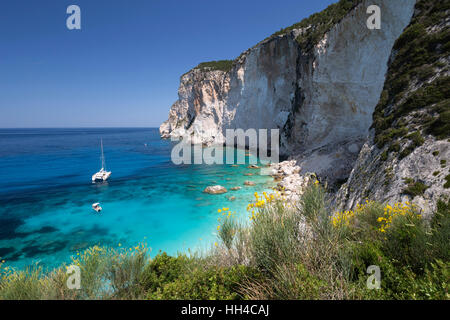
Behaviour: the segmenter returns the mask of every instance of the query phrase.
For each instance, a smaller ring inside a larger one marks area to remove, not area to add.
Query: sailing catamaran
[[[101,159],[102,167],[100,171],[96,173],[92,176],[92,182],[102,181],[106,181],[111,175],[111,171],[109,171],[109,172],[104,169],[106,169],[105,160],[104,156],[102,138],[101,140]]]

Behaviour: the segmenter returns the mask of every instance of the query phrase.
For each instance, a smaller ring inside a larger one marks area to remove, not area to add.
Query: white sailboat
[[[101,141],[101,159],[102,167],[100,171],[96,173],[92,176],[92,182],[102,181],[106,181],[111,175],[111,171],[106,171],[105,159],[104,156],[102,138]]]

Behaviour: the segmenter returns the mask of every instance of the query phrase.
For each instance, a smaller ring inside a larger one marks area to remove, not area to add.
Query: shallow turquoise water
[[[172,142],[160,139],[157,129],[0,129],[0,256],[8,265],[21,268],[32,263],[39,263],[46,267],[53,267],[71,258],[76,252],[94,244],[113,246],[133,246],[142,241],[146,242],[154,254],[160,250],[173,254],[193,250],[209,248],[216,239],[217,208],[228,207],[244,219],[247,215],[245,208],[255,191],[267,190],[273,183],[269,177],[258,175],[259,170],[248,169],[246,164],[235,167],[228,165],[174,165],[170,159]],[[107,184],[92,184],[89,177],[99,169],[99,138],[103,138],[107,167],[114,173]],[[225,195],[210,195],[202,192],[207,185],[223,184],[229,191]],[[104,210],[98,215],[90,208],[93,202],[100,202]],[[256,186],[247,187],[242,184],[246,180],[256,181]],[[230,191],[233,186],[242,186],[240,191]],[[229,196],[236,196],[236,201],[229,201]],[[248,178],[244,173],[256,174]]]

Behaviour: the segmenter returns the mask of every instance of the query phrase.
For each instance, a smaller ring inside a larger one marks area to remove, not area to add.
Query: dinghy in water
[[[102,209],[102,208],[99,203],[96,203],[92,204],[93,211],[94,209],[96,212],[100,212]]]

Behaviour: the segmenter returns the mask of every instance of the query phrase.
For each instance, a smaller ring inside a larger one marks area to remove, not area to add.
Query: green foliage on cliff
[[[327,32],[342,19],[354,8],[362,1],[360,0],[341,0],[336,3],[329,6],[324,10],[318,13],[312,15],[298,23],[286,28],[282,29],[271,36],[272,37],[288,33],[294,29],[306,29],[304,33],[298,36],[296,40],[302,48],[306,51],[312,48],[323,36]]]
[[[324,10],[318,13],[312,15],[298,23],[274,33],[268,39],[287,33],[294,29],[298,29],[302,28],[306,30],[300,35],[296,39],[300,46],[306,51],[312,48],[323,36],[327,32],[342,19],[363,0],[339,0],[338,2],[329,6]],[[202,62],[194,68],[204,71],[212,71],[219,70],[227,72],[231,70],[234,60],[221,60],[219,61]]]
[[[446,176],[445,179],[446,181],[444,185],[444,189],[445,187],[446,189],[450,188],[450,174]]]
[[[233,66],[234,60],[218,60],[220,61],[215,61],[203,62],[199,64],[195,67],[182,75],[181,77],[182,77],[188,73],[195,69],[200,70],[204,72],[213,71],[218,71],[216,70],[227,72],[229,72]]]
[[[394,46],[394,58],[390,63],[383,91],[373,116],[375,132],[375,143],[381,148],[387,143],[391,143],[398,138],[405,142],[409,141],[400,154],[401,158],[406,156],[423,143],[421,134],[430,134],[439,139],[447,139],[450,135],[450,77],[442,74],[448,71],[448,63],[445,62],[450,52],[450,30],[444,26],[447,13],[450,8],[450,2],[445,0],[419,0],[416,4],[415,10],[416,12],[410,24],[396,42]],[[412,128],[418,132],[413,135],[407,135]],[[405,123],[409,123],[408,129],[405,128]]]
[[[230,71],[232,67],[234,60],[221,60],[217,61],[203,62],[196,66],[194,69],[198,69],[202,71],[214,71],[218,70],[226,72]]]
[[[407,187],[403,190],[403,194],[406,194],[412,196],[413,198],[416,196],[420,196],[424,194],[424,193],[429,187],[422,183],[422,182],[410,180],[411,179],[406,179],[405,182],[407,183]]]

